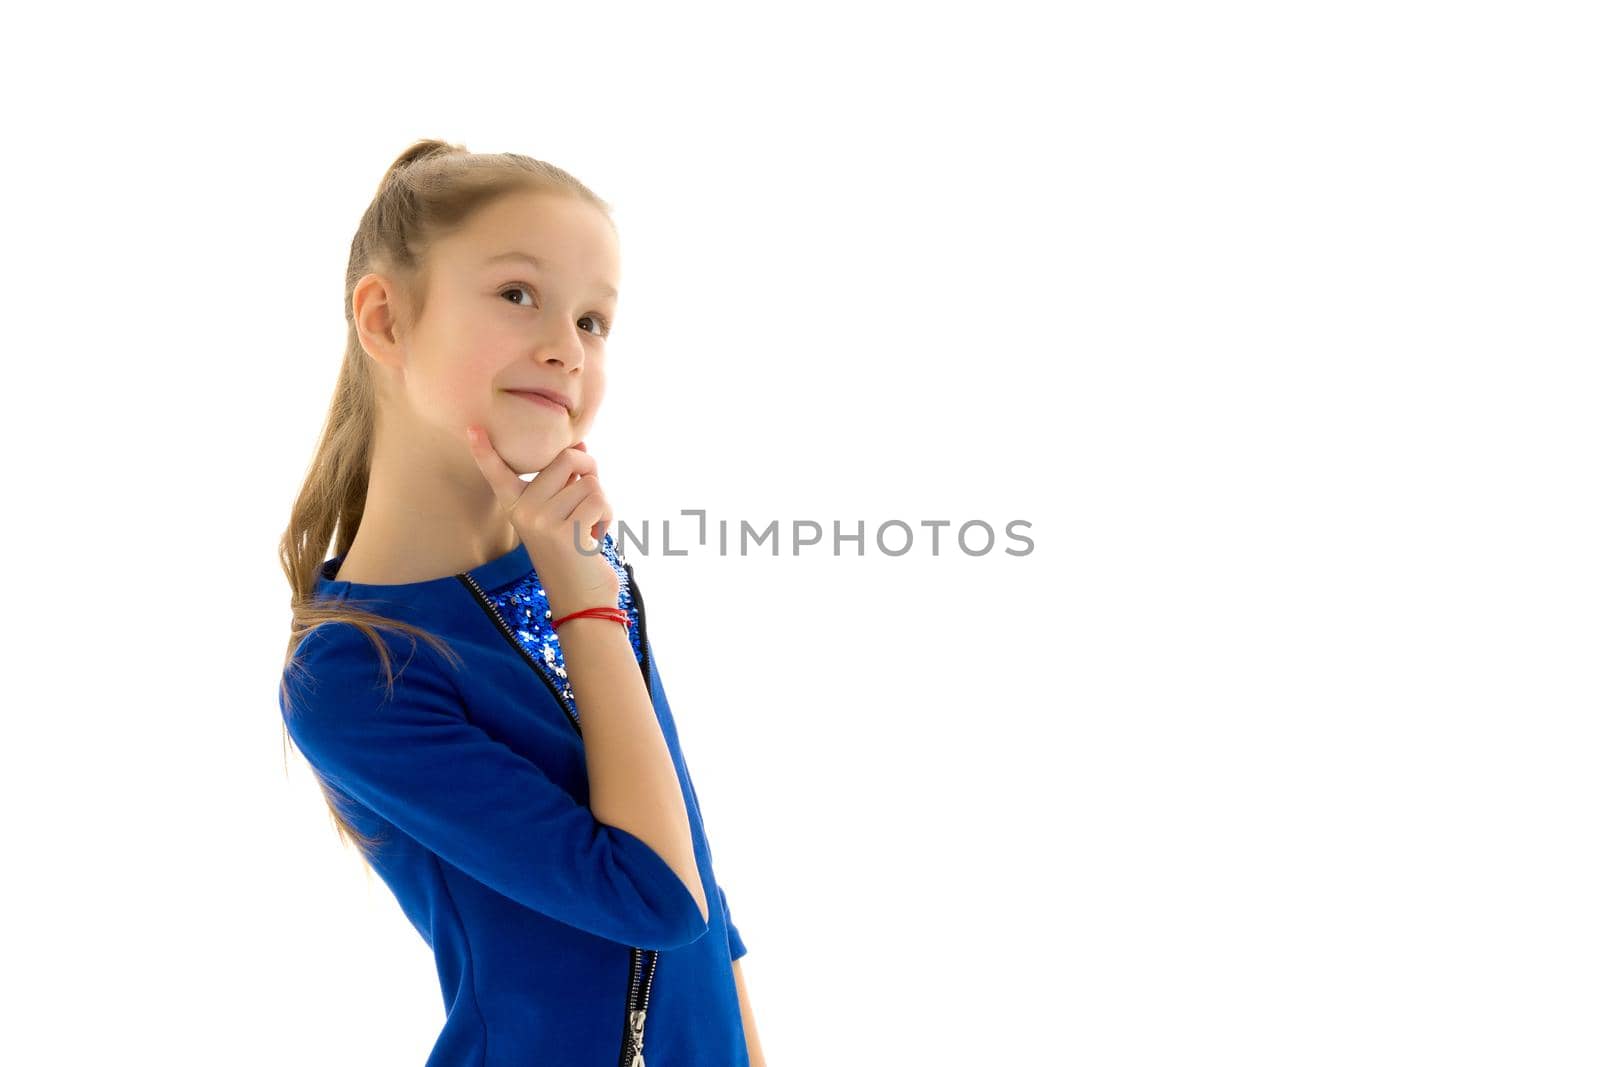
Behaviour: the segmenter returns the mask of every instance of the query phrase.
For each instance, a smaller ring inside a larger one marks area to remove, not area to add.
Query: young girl
[[[583,441],[604,396],[606,343],[618,293],[619,247],[607,204],[562,169],[516,154],[475,154],[443,141],[418,141],[391,166],[354,236],[346,278],[347,347],[324,432],[281,545],[294,616],[279,697],[286,731],[312,767],[342,839],[355,841],[435,955],[447,1015],[428,1067],[620,1064],[673,1067],[763,1064],[739,961],[746,950],[715,877],[701,813],[648,636],[640,586],[607,528],[613,515]]]

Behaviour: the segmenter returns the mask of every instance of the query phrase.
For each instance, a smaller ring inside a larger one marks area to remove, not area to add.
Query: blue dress
[[[726,1067],[749,1064],[731,963],[747,951],[715,876],[701,811],[646,628],[643,599],[632,570],[607,532],[602,551],[619,576],[618,606],[629,614],[629,636],[684,794],[709,921],[672,868],[642,840],[591,815],[580,717],[542,587],[524,545],[463,574],[415,583],[379,586],[334,580],[343,556],[324,562],[314,594],[421,626],[448,642],[461,661],[454,665],[425,641],[383,631],[395,676],[392,696],[369,638],[348,623],[325,624],[307,635],[284,674],[279,699],[288,731],[340,813],[360,832],[380,838],[372,864],[433,953],[447,1015],[426,1067],[526,1067],[530,1064],[678,1067]]]

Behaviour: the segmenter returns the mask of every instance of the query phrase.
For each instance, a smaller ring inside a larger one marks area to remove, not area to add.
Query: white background
[[[769,1064],[1593,1064],[1600,1057],[1596,837],[1596,39],[1580,4],[1323,4],[424,6],[260,9],[71,6],[11,24],[5,69],[7,557],[5,1059],[8,1063],[421,1064],[444,1018],[432,958],[382,885],[338,841],[298,752],[285,763],[276,691],[289,610],[276,547],[327,407],[344,341],[340,288],[352,233],[385,168],[416,137],[524,153],[568,168],[616,207],[624,267],[607,405],[589,442],[625,521],[705,507],[714,520],[1031,522],[1032,553],[835,556],[631,555],[734,917],[751,949],[743,963]]]

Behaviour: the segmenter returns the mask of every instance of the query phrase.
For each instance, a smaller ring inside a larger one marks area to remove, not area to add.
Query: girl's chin
[[[510,448],[502,448],[501,456],[505,463],[523,477],[545,468],[563,451],[571,445],[572,441],[564,439],[545,442],[518,442]]]

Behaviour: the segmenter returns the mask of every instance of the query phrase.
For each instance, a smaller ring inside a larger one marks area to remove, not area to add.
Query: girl
[[[347,345],[327,423],[280,548],[294,615],[279,696],[285,729],[311,766],[342,839],[355,842],[435,955],[447,1015],[428,1067],[612,1064],[659,1067],[763,1064],[739,961],[746,950],[714,873],[702,816],[650,644],[641,589],[607,528],[613,514],[583,441],[604,396],[606,340],[617,302],[618,244],[608,205],[563,169],[516,154],[475,154],[443,141],[419,141],[395,160],[355,232],[346,277]]]

